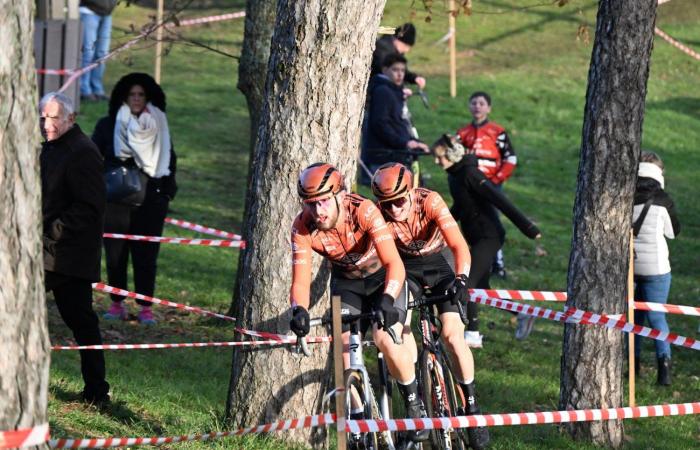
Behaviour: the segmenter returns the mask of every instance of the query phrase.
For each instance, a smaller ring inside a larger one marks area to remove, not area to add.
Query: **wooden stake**
[[[164,8],[163,4],[164,0],[158,0],[157,13],[156,24],[160,26],[156,29],[156,49],[154,74],[154,78],[156,83],[160,84],[161,80],[161,67],[162,45],[163,27],[161,25],[163,18],[163,12]]]
[[[452,98],[456,97],[457,93],[456,66],[456,24],[455,15],[457,10],[454,0],[450,0],[449,17],[449,31],[450,35],[449,40],[450,64],[450,94]]]
[[[628,282],[628,322],[634,325],[634,236],[632,231],[630,231],[630,246],[629,259]],[[628,349],[629,399],[629,407],[636,407],[635,388],[635,349],[634,334],[628,332]]]
[[[340,296],[332,296],[331,300],[332,322],[333,351],[334,365],[334,372],[335,386],[338,390],[335,398],[337,423],[337,448],[340,450],[346,450],[347,446],[347,435],[345,431],[345,400],[346,394],[344,391],[344,376],[343,353],[342,331],[341,310],[341,301]]]

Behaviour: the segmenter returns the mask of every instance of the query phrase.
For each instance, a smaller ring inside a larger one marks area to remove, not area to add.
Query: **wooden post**
[[[337,448],[340,450],[346,450],[347,446],[347,435],[345,431],[346,422],[345,419],[345,400],[346,394],[344,391],[344,376],[343,353],[341,310],[341,297],[336,295],[331,297],[332,325],[333,348],[334,368],[334,376],[337,396],[335,398],[337,423]]]
[[[630,246],[629,259],[628,282],[628,322],[634,325],[634,240],[634,236],[632,231],[630,231]],[[635,344],[634,340],[635,336],[633,333],[628,333],[628,349],[629,399],[629,407],[636,407],[635,388]]]
[[[158,27],[156,30],[156,50],[154,76],[156,83],[160,84],[161,80],[161,66],[162,46],[163,26],[162,28],[163,12],[163,0],[158,0],[156,24]]]
[[[455,17],[457,12],[456,6],[454,0],[450,0],[449,17],[449,34],[450,70],[450,94],[453,99],[457,94],[456,73],[456,21]]]

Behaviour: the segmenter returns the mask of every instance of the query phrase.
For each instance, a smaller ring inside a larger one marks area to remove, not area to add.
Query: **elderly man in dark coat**
[[[61,93],[49,93],[43,97],[40,103],[40,120],[42,134],[45,138],[40,156],[42,189],[43,247],[46,289],[52,291],[61,316],[73,333],[78,345],[101,345],[101,340],[98,319],[92,307],[92,282],[100,279],[101,242],[106,198],[102,158],[96,146],[74,122],[74,113],[72,101]],[[81,350],[81,370],[85,385],[82,395],[84,400],[91,403],[102,404],[109,401],[109,385],[105,379],[105,363],[103,350]]]

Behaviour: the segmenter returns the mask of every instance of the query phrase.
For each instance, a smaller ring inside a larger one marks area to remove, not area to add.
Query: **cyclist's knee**
[[[442,315],[441,320],[442,324],[441,337],[448,346],[453,347],[463,342],[464,336],[464,325],[457,313],[447,313]]]

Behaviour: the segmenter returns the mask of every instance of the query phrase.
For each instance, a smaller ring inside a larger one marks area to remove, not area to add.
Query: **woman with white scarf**
[[[175,181],[176,157],[171,143],[167,119],[165,114],[166,104],[164,92],[152,77],[144,73],[132,73],[121,78],[112,91],[109,107],[109,115],[99,120],[92,137],[105,158],[105,167],[126,166],[135,166],[139,168],[142,181],[145,185],[145,196],[136,207],[133,202],[107,203],[104,232],[156,236],[162,235],[164,221],[169,203],[175,196],[177,189]],[[149,296],[154,296],[159,244],[155,243],[110,239],[104,239],[109,285],[128,290],[127,275],[129,254],[132,260],[134,279],[134,291]],[[125,320],[129,317],[121,296],[111,295],[112,303],[104,319]],[[155,323],[150,303],[137,300],[141,307],[137,317],[140,323],[147,325]]]

